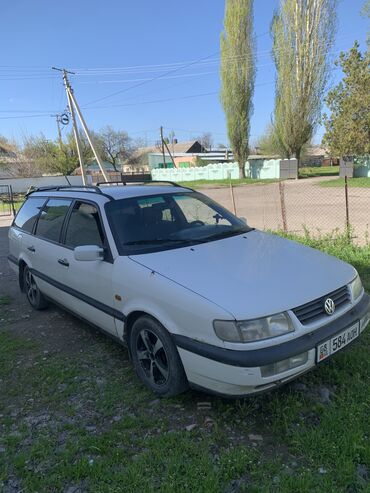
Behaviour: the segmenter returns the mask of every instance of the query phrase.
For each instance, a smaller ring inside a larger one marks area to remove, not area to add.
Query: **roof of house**
[[[204,149],[202,145],[196,140],[191,140],[193,141],[178,142],[174,144],[168,144],[169,149],[171,153],[187,153],[192,152],[192,148],[198,146]],[[161,151],[160,147],[156,146],[150,146],[146,147],[138,148],[134,154],[136,156],[144,154],[155,153],[160,153]],[[168,153],[165,147],[165,153],[168,154]],[[199,152],[198,150],[193,152]]]
[[[196,140],[192,140],[194,141],[177,142],[179,143],[169,145],[170,151],[172,151],[172,147],[174,152],[180,152],[187,153],[192,152],[192,148],[198,146],[199,146],[204,149],[202,145]]]
[[[323,147],[319,145],[314,145],[307,147],[306,154],[307,157],[312,157],[327,156],[329,155],[328,150]]]

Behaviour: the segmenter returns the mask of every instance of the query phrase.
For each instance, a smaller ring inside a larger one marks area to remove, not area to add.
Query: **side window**
[[[67,226],[65,242],[66,245],[73,248],[78,246],[89,245],[97,245],[103,248],[104,240],[103,232],[97,207],[91,204],[82,202],[76,202],[74,206]]]
[[[72,201],[65,199],[49,199],[42,211],[37,224],[36,235],[46,239],[58,242],[60,237],[60,233],[62,228],[63,222]]]
[[[35,198],[28,198],[23,205],[16,216],[14,221],[14,225],[31,234],[38,215],[46,199],[34,197]]]

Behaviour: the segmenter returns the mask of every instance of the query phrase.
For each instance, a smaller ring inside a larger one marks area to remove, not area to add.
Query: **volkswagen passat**
[[[148,387],[160,395],[174,395],[192,386],[228,396],[246,395],[271,389],[308,371],[358,338],[370,320],[370,298],[364,291],[359,276],[353,267],[333,257],[286,239],[254,229],[206,196],[177,184],[151,182],[140,184],[40,189],[29,194],[9,231],[10,250],[9,261],[18,275],[20,287],[34,309],[44,309],[49,301],[55,302],[105,331],[127,345],[137,374]]]

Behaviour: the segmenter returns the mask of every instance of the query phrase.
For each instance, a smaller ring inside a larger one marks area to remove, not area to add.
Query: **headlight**
[[[350,290],[353,302],[357,300],[361,295],[363,292],[363,288],[361,280],[359,275],[357,273],[356,277],[349,285]]]
[[[292,324],[288,316],[284,312],[264,318],[242,321],[227,321],[215,320],[213,323],[216,335],[222,340],[230,342],[249,342],[273,338],[294,331]]]

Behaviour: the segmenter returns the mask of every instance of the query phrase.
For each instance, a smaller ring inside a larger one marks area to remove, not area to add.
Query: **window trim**
[[[61,239],[64,226],[67,217],[69,213],[71,207],[74,201],[74,199],[69,197],[57,197],[49,196],[41,209],[37,217],[37,219],[34,225],[33,231],[33,235],[37,238],[41,240],[46,241],[55,245],[63,246],[61,243]],[[52,240],[48,238],[43,237],[37,234],[37,229],[39,221],[40,218],[42,213],[49,202],[51,200],[70,200],[71,202],[67,211],[64,217],[62,225],[60,230],[59,235],[58,241]]]
[[[36,196],[34,197],[30,197],[25,200],[15,216],[11,225],[11,227],[12,227],[26,234],[34,235],[35,227],[35,226],[38,221],[39,216],[45,205],[46,200],[47,202],[47,197],[40,196]],[[41,206],[37,215],[31,231],[30,232],[22,228],[15,224],[16,219],[21,210],[29,200],[41,199],[39,198],[44,199],[42,206]]]
[[[65,244],[66,238],[66,234],[72,212],[76,202],[84,203],[89,204],[95,206],[98,212],[99,218],[104,236],[104,246],[103,244],[104,252],[104,256],[103,261],[110,263],[114,262],[112,253],[102,215],[101,210],[98,203],[84,198],[74,198],[67,214],[61,230],[60,241],[59,245],[72,251],[75,249]]]

